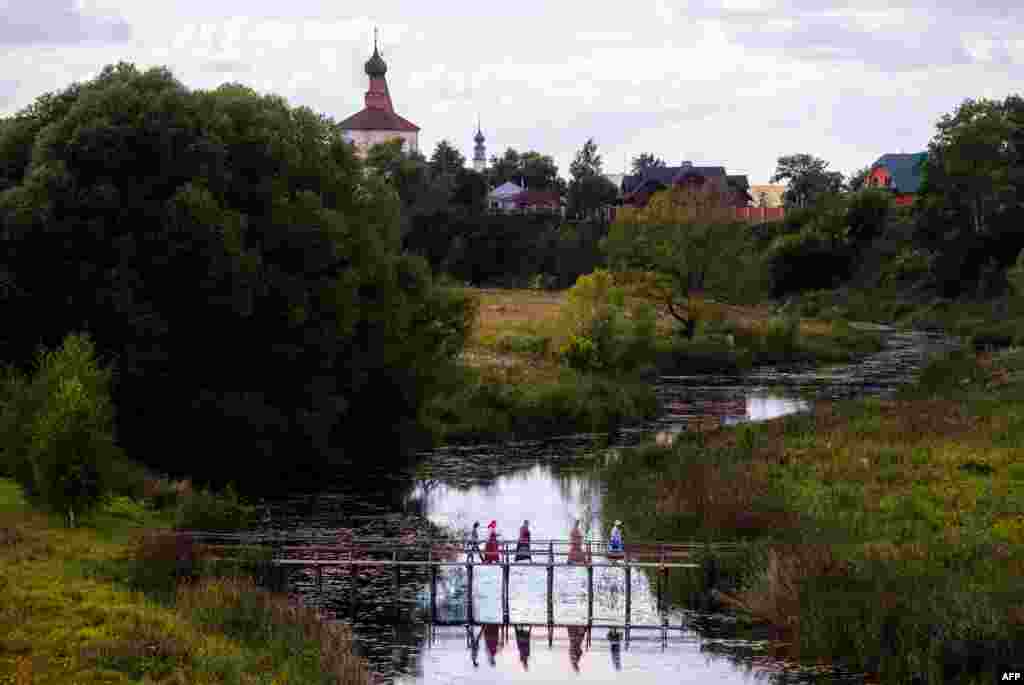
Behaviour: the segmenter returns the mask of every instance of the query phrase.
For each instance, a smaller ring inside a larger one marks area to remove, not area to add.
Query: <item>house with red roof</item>
[[[865,180],[865,187],[883,188],[893,191],[895,204],[899,206],[907,206],[912,204],[923,179],[922,172],[922,167],[927,157],[926,151],[912,154],[894,153],[884,154],[872,165],[868,175]]]
[[[418,135],[420,128],[395,112],[388,88],[386,78],[387,67],[378,50],[375,37],[374,52],[365,65],[365,71],[369,79],[369,88],[365,95],[365,108],[343,120],[339,125],[346,140],[354,144],[358,155],[364,156],[373,145],[398,138],[403,140],[403,148],[407,151],[418,151]]]

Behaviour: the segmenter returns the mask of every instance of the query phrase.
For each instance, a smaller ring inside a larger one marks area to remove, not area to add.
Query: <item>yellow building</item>
[[[783,206],[783,195],[786,190],[786,185],[751,185],[749,191],[755,207],[763,207],[774,208]]]

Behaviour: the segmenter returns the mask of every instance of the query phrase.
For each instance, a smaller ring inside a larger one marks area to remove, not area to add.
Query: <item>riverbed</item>
[[[658,625],[661,629],[625,629],[625,577],[621,568],[595,568],[594,622],[603,626],[587,631],[587,578],[583,568],[559,568],[555,574],[554,629],[547,628],[546,577],[543,570],[515,568],[510,579],[510,625],[502,625],[499,568],[479,568],[473,586],[474,625],[467,626],[466,569],[448,566],[438,576],[435,623],[431,622],[429,578],[425,572],[406,572],[396,593],[391,572],[327,573],[319,585],[312,574],[294,571],[288,587],[307,603],[353,625],[359,647],[383,682],[405,685],[428,683],[607,681],[625,678],[632,684],[674,682],[865,682],[859,674],[793,662],[781,656],[787,650],[755,630],[738,627],[734,616],[657,605],[654,576],[634,571],[630,580],[631,624]],[[621,447],[653,440],[668,444],[679,432],[701,425],[759,421],[811,409],[816,402],[867,396],[887,397],[915,376],[930,354],[953,348],[958,342],[934,333],[899,331],[882,327],[886,348],[856,363],[820,368],[801,366],[761,368],[746,374],[662,377],[656,386],[663,411],[654,421],[610,435],[569,435],[547,440],[443,448],[422,454],[417,468],[401,475],[372,475],[373,450],[366,450],[367,472],[358,480],[328,481],[320,492],[273,501],[261,531],[301,539],[357,539],[369,536],[417,538],[442,535],[462,536],[478,520],[482,529],[493,520],[501,539],[514,539],[523,520],[529,520],[533,539],[567,538],[574,520],[580,519],[587,540],[603,545],[610,524],[603,515],[601,465]],[[698,573],[689,569],[673,569],[672,573]]]

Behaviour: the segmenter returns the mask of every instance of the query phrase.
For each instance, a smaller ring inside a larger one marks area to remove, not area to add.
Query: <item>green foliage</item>
[[[890,211],[892,202],[891,194],[884,190],[878,189],[866,189],[853,194],[849,199],[846,219],[849,229],[849,236],[856,243],[865,243],[881,235],[885,228]]]
[[[96,358],[94,346],[88,335],[68,335],[58,350],[38,352],[35,374],[29,379],[13,371],[7,376],[0,415],[5,426],[3,453],[8,472],[16,478],[39,505],[63,515],[69,525],[74,526],[77,519],[95,507],[111,487],[116,468],[125,461],[113,438],[113,408],[110,396],[111,371],[100,367]]]
[[[569,292],[561,313],[561,324],[567,335],[567,342],[558,353],[570,367],[580,371],[634,371],[653,362],[655,351],[655,336],[656,314],[652,306],[644,302],[627,309],[623,290],[615,286],[612,273],[599,269],[592,274],[580,277]]]
[[[41,100],[18,115],[20,125],[0,129],[0,149],[31,159],[26,174],[2,173],[12,184],[0,193],[0,273],[17,287],[0,289],[7,319],[35,323],[5,329],[5,357],[25,372],[39,343],[52,347],[73,331],[89,331],[100,356],[117,360],[119,376],[112,395],[118,407],[116,435],[125,449],[161,471],[193,474],[222,484],[233,478],[280,484],[280,478],[314,473],[325,464],[355,460],[366,435],[394,436],[398,453],[419,421],[422,408],[450,372],[474,320],[471,300],[460,291],[437,285],[423,259],[401,253],[402,210],[434,201],[421,193],[420,159],[373,150],[367,173],[331,119],[233,83],[208,91],[190,91],[164,69],[141,70],[119,63],[88,82]],[[71,410],[51,414],[39,427],[38,449],[52,451],[58,435],[72,435]],[[273,458],[284,450],[301,455],[299,464]],[[73,405],[76,391],[70,384],[60,397]],[[238,469],[247,460],[258,460],[261,469]]]
[[[802,208],[810,206],[822,195],[839,193],[843,186],[843,175],[839,172],[827,171],[828,162],[808,154],[795,154],[778,158],[776,170],[771,180],[772,184],[784,179],[788,182],[784,198],[787,205]]]
[[[768,258],[772,295],[777,296],[796,291],[834,287],[850,275],[852,266],[852,253],[845,245],[837,243],[830,237],[810,227],[798,233],[783,235],[775,239],[769,251]]]
[[[210,531],[233,530],[243,529],[253,522],[255,508],[240,499],[232,484],[229,484],[222,494],[205,489],[195,490],[180,500],[176,511],[175,526],[179,529]]]

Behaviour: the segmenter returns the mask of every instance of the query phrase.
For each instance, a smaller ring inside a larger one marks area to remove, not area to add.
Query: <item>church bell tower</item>
[[[474,138],[475,144],[474,148],[473,169],[479,173],[483,173],[486,168],[486,152],[484,143],[485,139],[480,127],[478,119],[478,129]]]

